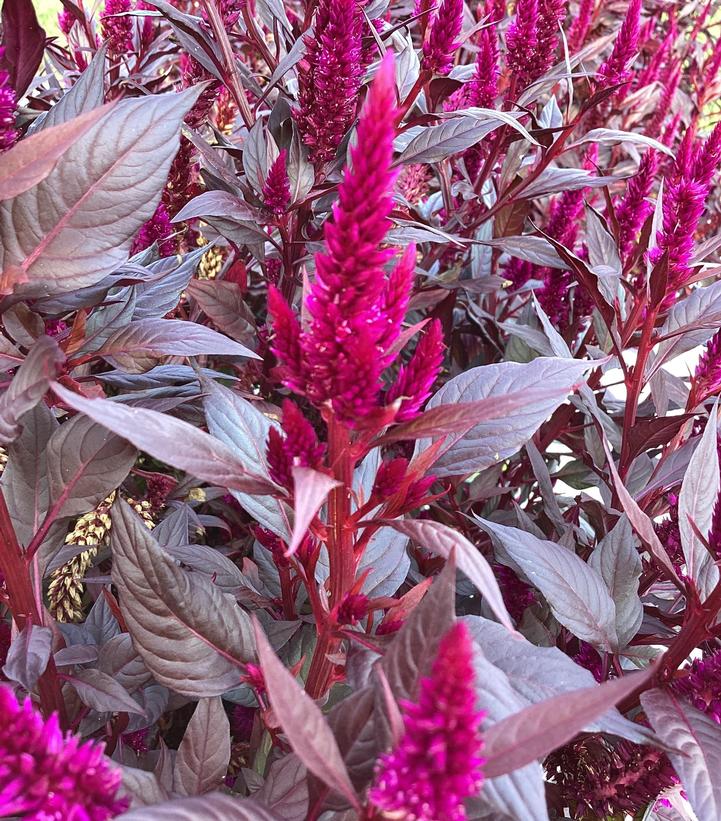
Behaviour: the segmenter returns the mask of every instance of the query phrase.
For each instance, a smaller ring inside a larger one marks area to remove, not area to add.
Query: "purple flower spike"
[[[459,45],[457,39],[462,29],[463,13],[463,0],[443,0],[433,20],[429,34],[423,46],[422,70],[435,74],[443,75],[448,74],[453,64],[454,55]]]
[[[10,84],[9,75],[7,71],[0,69],[0,152],[1,152],[11,147],[17,139],[17,132],[15,128],[15,116],[17,101],[15,92]],[[5,49],[0,45],[0,59],[3,57]]]
[[[388,392],[385,403],[389,404],[402,397],[401,405],[395,417],[399,421],[406,421],[415,418],[424,402],[429,398],[433,384],[437,378],[441,368],[444,350],[443,335],[440,321],[436,319],[430,323],[426,332],[419,342],[413,356],[408,364],[401,367],[396,381]]]
[[[109,53],[116,57],[124,55],[133,51],[133,18],[127,14],[131,9],[131,0],[106,0],[105,6],[101,16],[101,28],[103,37],[109,44]]]
[[[551,67],[555,58],[559,40],[559,26],[565,15],[566,7],[565,0],[518,0],[515,17],[506,35],[508,66],[512,73],[518,90],[522,90],[539,78]]]
[[[320,0],[314,22],[314,36],[306,38],[306,54],[299,73],[299,106],[295,115],[304,142],[309,148],[309,157],[312,162],[321,164],[333,159],[344,135],[350,126],[356,113],[358,93],[362,76],[361,60],[363,19],[355,0]]]
[[[265,206],[279,216],[285,213],[290,202],[290,185],[286,165],[287,151],[283,149],[270,168],[262,190]]]
[[[404,702],[405,732],[396,749],[380,758],[375,783],[370,792],[370,799],[378,808],[395,817],[423,821],[462,821],[467,818],[464,806],[465,799],[478,793],[482,784],[482,741],[479,730],[484,714],[476,708],[475,701],[472,642],[466,625],[458,621],[443,638],[430,676],[421,680],[418,702]]]
[[[629,67],[636,55],[639,43],[641,0],[631,0],[625,18],[608,59],[601,65],[596,75],[596,82],[599,89],[603,89],[629,82],[631,75]]]
[[[4,816],[20,815],[27,821],[102,821],[116,816],[127,808],[129,802],[116,796],[121,783],[121,771],[113,767],[103,753],[103,745],[90,742],[82,744],[76,736],[61,734],[55,714],[45,722],[28,699],[21,706],[9,688],[0,686],[0,813]]]

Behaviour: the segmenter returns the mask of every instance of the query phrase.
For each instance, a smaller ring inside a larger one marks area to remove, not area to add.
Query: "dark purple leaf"
[[[628,674],[623,677],[590,688],[569,692],[545,701],[534,704],[492,726],[485,734],[484,755],[486,759],[484,770],[485,776],[491,778],[511,772],[545,756],[569,741],[580,731],[620,701],[645,684],[655,672],[649,667],[646,671]]]
[[[51,654],[53,638],[51,628],[31,624],[29,621],[22,630],[18,633],[10,646],[2,671],[7,678],[18,683],[29,692],[34,691],[37,681],[46,669]]]
[[[200,699],[188,724],[177,752],[174,767],[174,790],[183,795],[200,795],[220,786],[227,772],[231,754],[231,738],[229,721],[220,697]]]
[[[276,488],[270,481],[251,474],[233,452],[220,441],[186,422],[152,410],[124,406],[111,400],[87,399],[55,383],[52,389],[67,405],[83,413],[154,457],[201,479],[233,489],[242,490],[249,493],[272,493]]]
[[[82,702],[98,712],[124,712],[144,715],[144,710],[129,694],[124,687],[108,674],[95,669],[81,669],[74,672],[68,679],[77,692]]]
[[[259,623],[255,620],[254,624],[258,656],[271,706],[280,725],[287,737],[295,753],[308,769],[328,786],[348,799],[354,807],[358,807],[358,801],[336,741],[330,728],[319,708],[275,655]]]
[[[10,76],[10,83],[18,98],[22,97],[33,79],[40,64],[45,46],[46,33],[39,23],[31,0],[4,0],[2,8],[2,18],[3,44],[6,53],[0,64],[0,69],[7,69]]]

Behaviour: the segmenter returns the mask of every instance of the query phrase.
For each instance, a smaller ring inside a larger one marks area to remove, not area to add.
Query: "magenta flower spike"
[[[285,399],[282,408],[282,434],[274,427],[270,429],[268,438],[267,451],[268,464],[271,478],[280,485],[292,489],[292,471],[293,466],[317,468],[322,462],[325,446],[320,443],[312,426],[303,415],[299,408],[291,400]]]
[[[616,205],[615,214],[618,225],[619,233],[618,238],[622,259],[626,260],[633,250],[638,233],[653,209],[653,205],[649,202],[648,198],[651,192],[659,162],[659,156],[656,151],[650,150],[641,159],[637,173],[628,182],[625,194]]]
[[[103,37],[109,44],[109,53],[116,57],[124,55],[133,51],[133,18],[127,14],[131,9],[131,0],[107,0],[101,15],[101,29]]]
[[[101,821],[114,817],[127,809],[128,801],[117,796],[121,781],[121,770],[112,766],[103,753],[103,745],[92,742],[81,743],[76,736],[61,733],[55,714],[45,721],[28,699],[21,705],[8,687],[0,687],[0,813],[3,817],[19,815],[28,821]]]
[[[709,397],[721,391],[721,329],[708,341],[700,357],[694,374],[689,401],[689,407],[695,407]],[[721,547],[721,526],[716,528],[716,535],[719,547]],[[718,500],[715,509],[719,507]]]
[[[279,216],[285,213],[290,202],[290,184],[287,171],[286,163],[287,151],[283,149],[271,166],[262,189],[262,193],[265,206]]]
[[[458,38],[462,29],[463,15],[463,0],[442,0],[431,25],[429,33],[423,45],[423,56],[421,62],[421,69],[432,74],[443,75],[448,74],[452,66],[455,53],[459,45]]]
[[[637,53],[639,44],[641,0],[631,0],[624,21],[621,26],[610,55],[601,65],[596,75],[596,81],[598,89],[603,89],[629,82],[631,75],[629,68]]]
[[[495,28],[491,26],[482,30],[478,36],[478,52],[473,78],[455,92],[446,102],[444,108],[449,111],[472,107],[492,108],[498,95],[499,68],[498,63],[498,40]]]
[[[0,69],[0,152],[1,152],[11,147],[17,139],[17,132],[15,128],[15,118],[17,101],[15,92],[10,83],[9,75],[7,71]],[[1,59],[5,51],[4,47],[0,46],[0,57]]]
[[[596,0],[582,0],[579,4],[578,11],[572,21],[567,37],[569,52],[572,54],[578,51],[585,44],[591,25],[596,5]]]
[[[160,255],[164,257],[170,256],[176,252],[176,244],[172,237],[174,229],[165,206],[161,201],[151,219],[142,226],[135,238],[132,245],[131,254],[136,254],[157,242]]]
[[[409,363],[400,367],[397,379],[387,393],[385,403],[389,405],[401,398],[401,403],[395,420],[406,421],[415,418],[424,402],[428,399],[441,368],[445,349],[441,324],[438,319],[434,319],[419,342]]]
[[[480,725],[484,715],[475,705],[474,672],[472,663],[473,647],[468,629],[464,623],[458,621],[442,639],[430,676],[421,679],[418,701],[402,703],[406,731],[395,749],[381,758],[378,765],[375,782],[369,794],[370,800],[389,816],[420,821],[462,821],[467,817],[464,806],[465,799],[478,793],[482,784],[482,768]]]
[[[306,55],[299,72],[299,107],[294,114],[304,142],[309,148],[309,157],[312,162],[321,164],[333,159],[344,135],[355,117],[362,70],[361,62],[363,17],[354,0],[320,0],[314,21],[314,34],[306,38]]]
[[[514,76],[517,90],[522,90],[539,78],[553,65],[559,41],[559,26],[565,16],[566,8],[565,0],[519,0],[516,9],[516,16],[507,33],[506,37],[508,66]]]
[[[684,671],[687,675],[682,675],[673,682],[672,686],[674,691],[688,700],[695,707],[705,713],[717,723],[721,724],[721,652],[717,652],[712,655],[699,659],[694,660],[688,669]]]

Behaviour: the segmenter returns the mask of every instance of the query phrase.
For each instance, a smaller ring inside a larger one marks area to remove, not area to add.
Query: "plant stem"
[[[37,607],[31,576],[31,563],[23,553],[17,539],[4,496],[0,489],[0,572],[3,576],[9,603],[9,607],[18,630],[22,630],[27,624],[43,626],[42,611]],[[38,680],[38,689],[42,710],[46,717],[57,711],[61,726],[66,726],[65,706],[54,661],[51,656],[45,670]]]
[[[355,561],[353,545],[353,527],[351,521],[350,499],[354,462],[351,452],[349,430],[330,413],[328,420],[329,463],[335,477],[342,483],[330,493],[328,509],[329,513],[328,531],[330,609],[339,604],[352,585],[355,577]],[[326,617],[324,624],[318,624],[318,637],[306,684],[306,691],[314,698],[319,698],[326,692],[331,678],[333,664],[327,657],[338,649],[341,639],[334,635],[333,626]]]

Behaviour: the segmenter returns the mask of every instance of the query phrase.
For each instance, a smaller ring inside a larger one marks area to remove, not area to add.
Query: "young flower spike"
[[[419,342],[409,364],[401,366],[397,379],[386,395],[386,404],[390,404],[401,397],[401,404],[396,416],[397,421],[406,421],[415,418],[423,404],[430,395],[432,387],[438,376],[442,363],[445,349],[441,324],[438,319],[434,319]]]
[[[288,489],[292,488],[292,466],[317,468],[323,459],[324,446],[320,444],[312,426],[305,418],[297,406],[292,401],[285,399],[282,408],[282,429],[284,436],[274,427],[269,430],[267,456],[271,479]]]
[[[121,783],[121,772],[104,757],[102,745],[91,742],[81,744],[76,736],[61,734],[55,714],[45,721],[34,708],[28,698],[21,706],[8,687],[0,687],[0,816],[19,816],[30,821],[101,821],[114,817],[126,810],[129,802],[116,796]]]
[[[649,150],[643,156],[639,165],[638,171],[628,182],[625,194],[617,203],[615,209],[615,214],[618,227],[618,242],[622,260],[625,261],[633,251],[638,233],[653,209],[653,205],[648,200],[655,178],[659,163],[659,154],[653,150]]]
[[[370,800],[390,817],[419,821],[462,821],[467,818],[464,806],[465,799],[478,793],[482,784],[482,741],[479,731],[483,713],[476,708],[475,699],[472,640],[465,623],[457,622],[442,639],[430,676],[421,680],[418,701],[403,703],[405,731],[397,747],[380,759],[374,785],[369,794]]]
[[[10,83],[9,75],[7,71],[0,69],[0,152],[4,151],[12,146],[17,138],[17,132],[15,128],[15,114],[17,101],[15,92]],[[4,54],[5,48],[0,45],[0,59]]]
[[[448,74],[453,64],[454,55],[459,45],[457,40],[462,28],[464,0],[443,0],[434,18],[428,35],[423,46],[423,57],[421,63],[422,70],[430,73],[443,75]]]
[[[354,427],[379,407],[380,375],[396,354],[388,355],[399,335],[413,277],[415,249],[411,244],[388,276],[384,268],[396,253],[392,248],[381,248],[390,225],[388,219],[392,206],[391,193],[396,174],[391,168],[396,111],[396,98],[392,53],[382,61],[373,82],[358,125],[357,143],[351,151],[351,167],[345,171],[332,219],[324,224],[325,251],[316,255],[316,272],[305,303],[309,319],[302,331],[291,309],[275,289],[269,289],[269,311],[275,331],[273,350],[280,362],[280,375],[287,387],[305,395],[318,407],[331,405],[339,420]]]
[[[306,38],[306,54],[299,72],[299,107],[294,114],[304,142],[309,148],[309,158],[314,163],[325,163],[333,158],[356,113],[358,93],[362,76],[361,58],[363,17],[354,0],[320,0],[314,22],[314,35]]]
[[[290,201],[290,185],[286,165],[287,151],[283,149],[271,166],[262,190],[263,199],[266,207],[279,216],[285,213]]]
[[[106,0],[105,6],[101,16],[101,28],[103,37],[109,44],[108,50],[111,55],[117,57],[125,55],[133,50],[133,19],[128,13],[131,9],[131,0]]]
[[[635,57],[638,50],[640,27],[641,0],[631,0],[623,23],[616,39],[611,53],[600,67],[596,75],[596,82],[598,90],[609,88],[623,83],[627,83],[631,76],[629,66]]]

